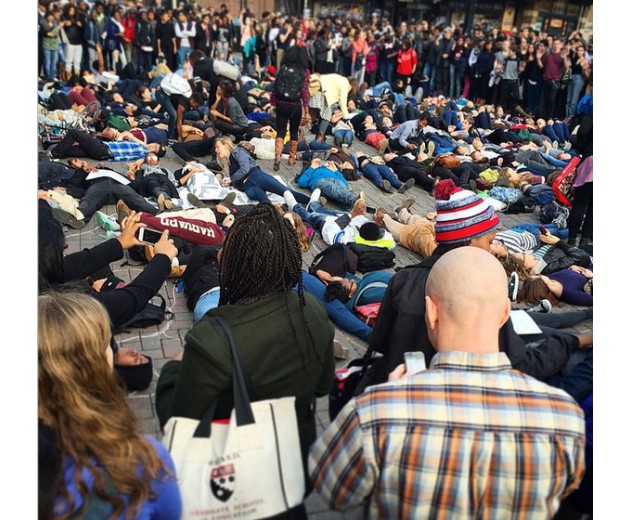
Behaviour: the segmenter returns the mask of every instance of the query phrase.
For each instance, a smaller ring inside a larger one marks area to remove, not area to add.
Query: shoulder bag
[[[252,520],[277,515],[302,503],[304,499],[305,485],[299,438],[294,396],[250,402],[246,380],[229,326],[225,320],[214,317],[215,328],[229,350],[233,373],[234,408],[228,421],[213,421],[217,405],[216,400],[200,420],[174,416],[165,424],[163,441],[174,461],[183,503],[183,519],[231,519]]]

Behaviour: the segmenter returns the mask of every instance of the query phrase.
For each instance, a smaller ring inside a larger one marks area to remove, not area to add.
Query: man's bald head
[[[488,252],[476,247],[460,247],[445,254],[435,263],[429,275],[426,286],[426,300],[427,312],[425,316],[430,339],[436,350],[459,350],[471,352],[491,352],[498,351],[498,331],[509,317],[510,305],[507,292],[507,280],[505,272],[498,260]]]

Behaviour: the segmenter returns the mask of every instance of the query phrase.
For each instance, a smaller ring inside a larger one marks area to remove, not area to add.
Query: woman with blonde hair
[[[55,434],[63,462],[62,475],[56,494],[53,517],[62,519],[76,517],[170,520],[180,518],[182,507],[173,462],[167,450],[154,438],[140,435],[137,422],[127,402],[125,391],[114,374],[110,322],[106,309],[95,299],[85,294],[66,292],[49,292],[38,297],[38,416]]]
[[[230,138],[222,137],[216,140],[215,148],[218,162],[223,169],[228,169],[228,174],[224,178],[222,182],[224,186],[231,186],[243,192],[251,199],[260,202],[270,202],[267,192],[282,196],[285,191],[290,190],[298,202],[305,204],[310,203],[310,198],[303,193],[292,190],[272,176],[261,169],[248,149],[242,145],[236,146]]]

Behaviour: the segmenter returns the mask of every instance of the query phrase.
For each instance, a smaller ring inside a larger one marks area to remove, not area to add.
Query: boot
[[[515,112],[523,117],[528,118],[534,118],[533,115],[530,114],[525,111],[520,105],[516,105],[515,110]]]
[[[282,138],[278,138],[278,136],[275,140],[275,156],[273,166],[274,171],[278,171],[280,167],[280,163],[284,144],[284,139]]]
[[[318,142],[325,142],[325,137],[323,133],[322,132],[318,132],[315,139]]]
[[[288,164],[291,166],[295,164],[296,162],[298,145],[298,141],[291,140],[290,142],[289,159]]]

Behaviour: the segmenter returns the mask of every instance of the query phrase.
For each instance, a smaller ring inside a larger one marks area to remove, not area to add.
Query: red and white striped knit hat
[[[500,226],[501,222],[493,207],[484,200],[471,191],[457,188],[451,179],[440,182],[434,190],[437,215],[435,225],[436,243],[452,244],[465,242],[473,238],[487,234]]]

